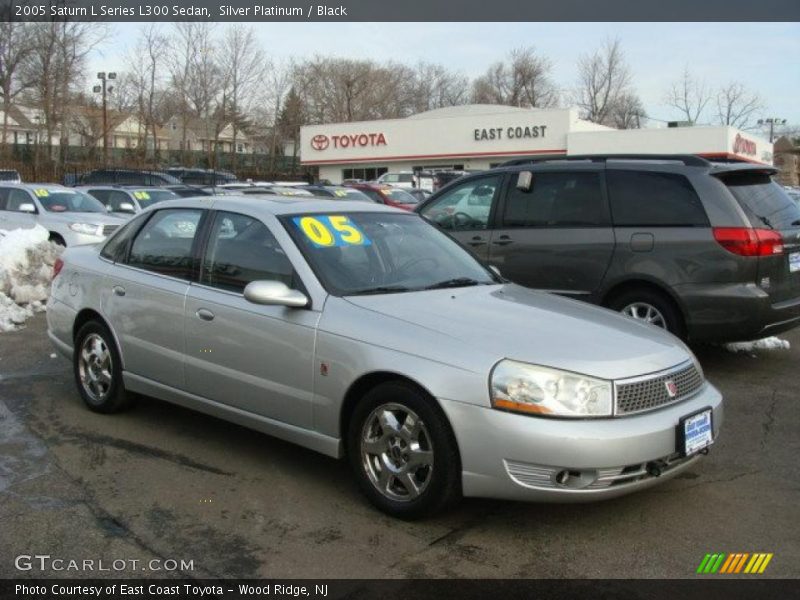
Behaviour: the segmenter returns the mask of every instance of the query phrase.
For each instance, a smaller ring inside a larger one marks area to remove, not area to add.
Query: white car
[[[403,171],[399,172],[386,172],[377,179],[377,183],[396,187],[407,188],[412,188],[416,187],[416,179],[412,171]]]

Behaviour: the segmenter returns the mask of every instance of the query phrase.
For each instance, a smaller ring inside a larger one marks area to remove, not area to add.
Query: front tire
[[[95,412],[106,414],[119,412],[129,407],[132,403],[132,396],[126,392],[122,378],[121,360],[113,337],[105,325],[96,321],[90,321],[81,327],[75,339],[75,350],[73,354],[73,367],[76,384],[82,398],[89,409]]]
[[[445,417],[434,400],[410,384],[403,382],[387,382],[377,386],[365,394],[354,410],[347,433],[347,452],[351,469],[362,491],[377,508],[392,516],[409,519],[430,515],[456,502],[461,497],[461,470],[456,440]]]

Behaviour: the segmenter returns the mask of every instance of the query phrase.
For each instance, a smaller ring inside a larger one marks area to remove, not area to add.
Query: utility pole
[[[774,125],[785,125],[788,121],[785,119],[777,118],[773,118],[761,119],[758,120],[758,124],[762,126],[766,124],[770,125],[769,126],[770,132],[769,141],[771,145],[774,141]]]
[[[113,86],[107,86],[107,80],[112,80],[116,79],[116,72],[98,72],[97,79],[101,81],[101,86],[94,86],[93,91],[102,94],[102,122],[104,167],[108,164],[108,129],[107,106],[107,94],[113,92]]]

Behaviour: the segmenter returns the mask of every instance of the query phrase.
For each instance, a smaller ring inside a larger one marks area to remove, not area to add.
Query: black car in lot
[[[81,175],[73,184],[92,185],[104,184],[109,185],[142,186],[159,186],[181,184],[180,180],[165,172],[149,170],[127,169],[106,169],[96,169]]]
[[[175,167],[166,168],[166,173],[176,178],[182,183],[189,185],[204,186],[214,186],[227,184],[237,182],[237,177],[232,173],[227,171],[197,168]]]
[[[777,170],[770,166],[739,163],[716,164],[696,156],[614,156],[610,155],[512,161],[491,170],[457,179],[414,209],[450,234],[513,281],[526,286],[596,303],[664,328],[686,339],[697,341],[756,340],[800,325],[800,208],[772,178]]]

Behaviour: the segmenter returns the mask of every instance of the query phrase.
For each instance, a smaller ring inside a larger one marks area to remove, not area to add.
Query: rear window
[[[606,175],[614,225],[620,227],[708,227],[709,222],[701,201],[687,178],[680,174],[640,171],[608,170]]]
[[[753,226],[758,227],[766,227],[780,230],[800,226],[800,207],[788,194],[783,188],[774,182],[768,174],[758,173],[738,173],[725,176],[722,180],[748,215]]]

